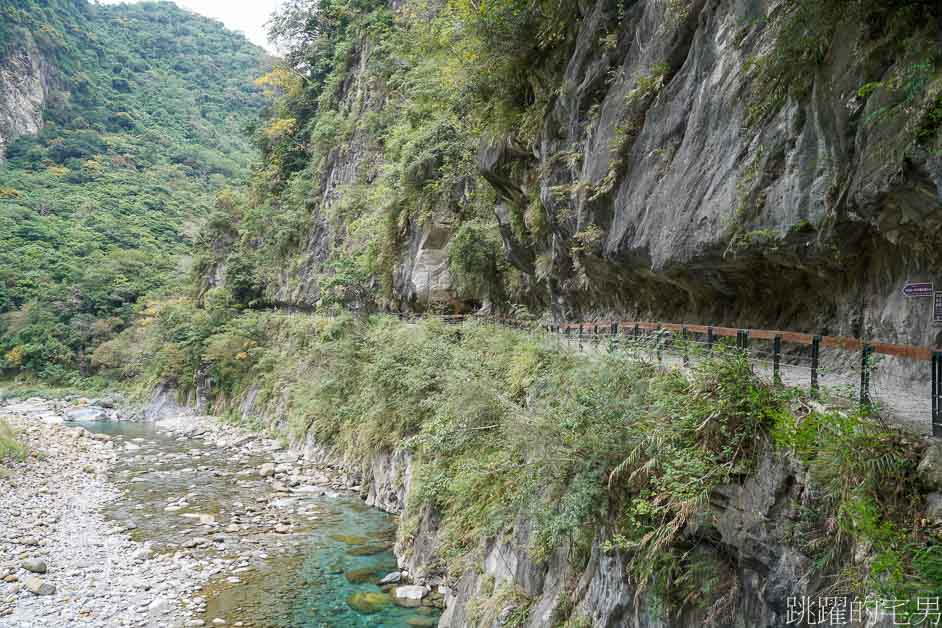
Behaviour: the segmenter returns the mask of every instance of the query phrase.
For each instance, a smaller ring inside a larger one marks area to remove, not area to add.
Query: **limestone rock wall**
[[[544,306],[567,318],[611,312],[667,320],[813,330],[924,345],[939,341],[928,300],[903,299],[900,290],[907,281],[942,281],[937,253],[942,214],[942,156],[913,142],[912,128],[930,105],[917,102],[903,114],[886,89],[861,96],[861,85],[892,79],[916,61],[871,52],[877,46],[858,24],[842,24],[823,63],[812,71],[812,86],[806,98],[790,99],[773,115],[755,118],[756,61],[774,47],[785,2],[778,0],[698,0],[683,3],[643,0],[626,3],[624,18],[616,25],[612,3],[600,0],[587,5],[578,40],[534,154],[502,141],[482,149],[479,164],[508,207],[537,193],[546,210],[549,232],[523,244],[504,230],[511,261],[530,275],[535,256],[549,257],[552,269],[539,284]],[[603,48],[598,42],[614,31],[615,45]],[[938,91],[938,76],[928,98]]]
[[[24,135],[36,135],[43,127],[43,107],[52,89],[52,69],[31,38],[27,36],[20,44],[0,58],[0,164],[4,159],[7,148],[17,138]]]

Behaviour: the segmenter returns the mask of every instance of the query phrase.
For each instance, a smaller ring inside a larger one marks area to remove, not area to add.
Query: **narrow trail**
[[[895,426],[911,434],[927,437],[932,435],[932,402],[928,374],[929,364],[895,359],[878,360],[872,367],[869,385],[870,407],[886,424]],[[665,342],[659,348],[652,337],[638,342],[623,338],[614,343],[609,335],[586,335],[582,339],[554,334],[545,336],[545,342],[553,344],[562,350],[581,352],[627,351],[641,359],[670,368],[684,368],[689,363],[695,363],[706,350],[705,343],[689,342],[687,349]],[[855,354],[831,351],[824,359],[818,375],[818,396],[826,405],[838,408],[851,409],[860,403],[861,366]],[[779,374],[781,385],[811,391],[810,357],[792,352],[782,356]],[[765,381],[772,383],[774,374],[771,351],[764,347],[750,347],[749,356],[755,372]]]

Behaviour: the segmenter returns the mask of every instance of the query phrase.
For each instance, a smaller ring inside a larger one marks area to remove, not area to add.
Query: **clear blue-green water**
[[[269,459],[224,455],[200,440],[172,438],[155,430],[152,424],[127,422],[99,422],[82,424],[88,429],[113,436],[120,447],[129,441],[141,448],[125,452],[115,474],[126,495],[107,512],[115,521],[134,524],[133,537],[148,542],[158,551],[176,551],[187,538],[208,533],[183,516],[185,512],[211,513],[218,520],[217,535],[232,520],[247,530],[237,535],[227,535],[224,542],[213,544],[206,556],[236,561],[252,556],[252,570],[238,574],[239,583],[228,582],[224,574],[209,583],[200,594],[207,600],[206,626],[216,617],[258,628],[365,627],[436,626],[440,611],[431,607],[409,608],[397,605],[391,596],[376,583],[397,566],[392,550],[397,518],[365,505],[355,496],[273,495],[270,486],[255,475],[238,474]],[[246,514],[232,504],[264,504],[257,509],[292,525],[291,535],[275,535],[265,526],[245,526]],[[191,505],[186,511],[165,512],[164,505],[184,496]]]
[[[390,544],[394,529],[387,515],[349,498],[332,499],[330,510],[334,516],[325,520],[311,535],[310,546],[303,554],[277,561],[274,570],[238,587],[217,591],[206,614],[207,617],[237,617],[248,619],[254,625],[278,627],[408,626],[437,625],[438,610],[405,608],[397,606],[375,582],[397,567],[394,555],[389,550],[367,556],[354,555],[358,547],[371,550],[374,545]],[[378,594],[375,612],[357,611],[348,602],[350,596],[359,593]],[[372,577],[361,583],[351,582],[348,576],[371,572]]]

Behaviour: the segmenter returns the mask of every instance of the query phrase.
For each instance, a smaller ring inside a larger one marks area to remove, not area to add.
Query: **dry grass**
[[[26,453],[26,449],[23,444],[18,441],[14,432],[7,422],[0,420],[0,461],[4,461],[8,459],[22,459]]]

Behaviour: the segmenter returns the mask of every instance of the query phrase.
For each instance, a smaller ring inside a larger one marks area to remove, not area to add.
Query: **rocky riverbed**
[[[32,453],[23,461],[0,466],[0,626],[103,626],[320,625],[328,618],[331,625],[435,625],[442,597],[424,587],[408,586],[408,574],[399,572],[392,551],[396,520],[361,503],[356,479],[287,450],[280,441],[222,423],[211,417],[175,417],[152,424],[120,421],[112,409],[32,399],[0,405],[0,416],[14,428]]]

